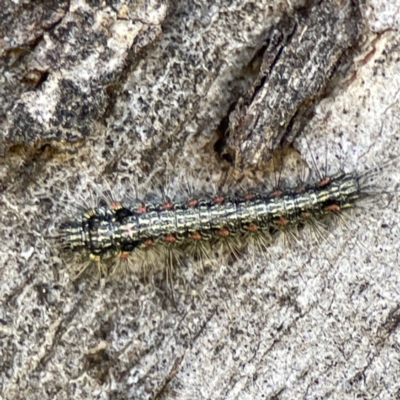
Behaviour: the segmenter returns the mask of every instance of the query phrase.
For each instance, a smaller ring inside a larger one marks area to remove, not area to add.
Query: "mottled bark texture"
[[[217,0],[7,1],[0,7],[0,397],[7,400],[102,399],[231,399],[398,398],[400,279],[398,238],[400,231],[396,157],[399,153],[400,17],[398,1],[371,0],[359,5],[351,1]],[[342,166],[351,171],[383,164],[393,158],[391,168],[380,175],[382,186],[393,193],[391,200],[367,204],[350,219],[337,221],[339,228],[321,236],[303,231],[298,240],[275,244],[263,253],[242,253],[233,261],[199,262],[192,260],[176,270],[168,284],[162,271],[144,281],[134,274],[112,279],[72,279],[71,267],[54,246],[54,228],[111,189],[116,199],[127,193],[132,197],[162,186],[164,196],[212,188],[232,179],[232,164],[243,169],[240,181],[230,188],[275,186],[281,176],[262,166],[272,148],[297,136],[290,160],[284,160],[290,175],[300,175],[305,160],[310,167]]]
[[[129,68],[137,62],[140,51],[156,39],[161,33],[161,23],[165,17],[168,7],[168,1],[139,1],[131,4],[123,2],[109,5],[101,2],[48,1],[34,2],[7,2],[8,8],[2,10],[1,21],[0,57],[2,74],[0,123],[3,133],[3,145],[21,144],[35,146],[83,141],[105,117],[108,107],[113,103],[122,78]]]
[[[360,37],[362,28],[359,9],[356,3],[344,1],[326,1],[301,9],[295,14],[283,19],[266,34],[264,46],[261,50],[262,63],[255,83],[244,97],[240,98],[235,108],[229,117],[229,127],[225,134],[226,147],[222,149],[222,154],[238,168],[245,169],[269,160],[274,150],[286,143],[291,143],[302,130],[313,115],[314,106],[327,94],[329,85],[335,72],[344,73],[344,67],[349,66],[349,58]]]

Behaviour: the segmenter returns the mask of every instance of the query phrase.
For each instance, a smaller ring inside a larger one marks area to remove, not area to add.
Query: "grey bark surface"
[[[345,73],[345,66],[348,62],[351,48],[355,48],[362,31],[359,8],[357,4],[349,2],[333,2],[327,1],[301,9],[291,17],[285,18],[266,35],[266,44],[263,50],[261,68],[255,84],[244,97],[239,99],[238,103],[229,118],[229,127],[226,133],[226,148],[222,150],[222,154],[230,155],[235,166],[242,169],[251,167],[269,160],[273,154],[282,144],[291,143],[313,115],[313,106],[323,97],[327,97],[328,86],[336,70]]]
[[[400,154],[400,4],[396,1],[371,0],[359,6],[357,24],[363,28],[343,77],[335,83],[326,97],[318,96],[313,106],[313,116],[294,143],[293,162],[287,161],[289,176],[298,163],[322,170],[326,167],[362,170],[393,160],[378,179],[393,195],[386,203],[384,193],[326,235],[326,240],[316,239],[304,230],[297,242],[278,242],[263,254],[248,252],[234,262],[217,261],[204,266],[192,260],[177,273],[182,278],[174,280],[174,302],[168,284],[158,275],[154,282],[141,280],[134,274],[112,279],[94,277],[73,281],[69,263],[59,254],[51,237],[60,221],[77,214],[80,205],[94,204],[99,192],[142,193],[154,186],[168,186],[171,195],[191,186],[198,190],[223,184],[231,165],[218,157],[215,147],[221,137],[221,121],[227,120],[231,106],[252,89],[259,76],[260,65],[254,62],[268,34],[285,19],[295,18],[303,7],[313,7],[312,3],[277,1],[173,1],[155,0],[106,2],[75,0],[60,2],[7,2],[0,16],[0,102],[1,151],[0,178],[0,398],[8,399],[188,399],[399,398],[400,334],[398,327],[400,302],[398,164],[395,157]],[[266,167],[244,177],[239,185],[273,184],[277,177]],[[331,4],[342,12],[340,1]]]

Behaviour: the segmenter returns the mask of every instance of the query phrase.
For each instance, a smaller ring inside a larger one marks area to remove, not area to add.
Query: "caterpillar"
[[[161,202],[153,202],[134,200],[115,200],[111,198],[101,202],[96,207],[86,209],[78,217],[66,221],[60,225],[58,239],[63,251],[77,256],[83,261],[81,270],[92,264],[100,266],[101,271],[108,273],[110,269],[115,272],[123,261],[138,263],[137,259],[145,259],[154,249],[158,255],[150,260],[160,257],[167,266],[179,263],[184,256],[207,257],[212,253],[212,249],[221,246],[228,248],[230,252],[237,253],[247,246],[248,238],[264,247],[272,244],[278,235],[283,234],[293,235],[302,226],[311,226],[318,232],[325,227],[328,220],[342,217],[342,213],[359,205],[374,194],[374,187],[370,181],[384,166],[360,173],[340,171],[331,175],[322,176],[317,180],[303,183],[291,188],[278,188],[268,191],[250,191],[242,195],[231,195],[217,194],[211,197],[203,196],[190,197],[184,201],[175,202],[168,198]]]

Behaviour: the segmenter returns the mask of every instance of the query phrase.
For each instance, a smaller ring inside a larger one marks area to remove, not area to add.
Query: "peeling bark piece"
[[[338,66],[343,60],[351,47],[355,45],[359,36],[359,21],[358,8],[354,5],[345,4],[332,1],[318,4],[301,11],[293,19],[283,18],[279,26],[272,29],[269,34],[258,77],[253,87],[244,97],[240,98],[234,110],[229,117],[229,125],[225,144],[220,155],[234,163],[237,168],[243,169],[250,168],[263,161],[268,161],[277,147],[293,141],[296,136],[304,127],[311,116],[316,102],[323,97],[329,83]]]

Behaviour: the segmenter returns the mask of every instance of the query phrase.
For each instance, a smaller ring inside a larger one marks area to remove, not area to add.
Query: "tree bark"
[[[0,123],[1,127],[0,202],[0,397],[7,399],[116,399],[395,398],[399,396],[399,312],[400,298],[398,184],[400,69],[399,8],[396,1],[372,0],[362,4],[334,0],[327,2],[164,0],[116,1],[7,1],[0,13]],[[99,279],[95,274],[74,281],[72,269],[52,238],[61,221],[78,215],[81,207],[93,207],[100,194],[112,190],[114,199],[166,187],[168,197],[192,187],[198,193],[216,186],[236,191],[237,187],[277,181],[277,174],[266,161],[275,152],[264,132],[246,131],[252,120],[243,125],[243,131],[234,131],[252,104],[252,113],[280,140],[288,133],[292,143],[283,168],[291,177],[300,163],[314,169],[342,167],[349,171],[380,167],[380,193],[345,221],[337,221],[321,240],[303,230],[297,240],[279,241],[263,253],[248,251],[233,262],[188,262],[167,282],[161,272],[144,279],[137,274]],[[297,77],[301,68],[294,62],[308,29],[318,36],[315,26],[309,26],[323,6],[337,10],[335,23],[322,30],[320,40],[328,46],[307,47],[309,73],[298,78],[311,90],[280,103],[282,119],[275,130],[262,104],[294,88],[273,69],[278,67]],[[287,61],[270,62],[267,41],[294,25],[304,26],[280,42]],[[258,151],[241,153],[242,148]]]

